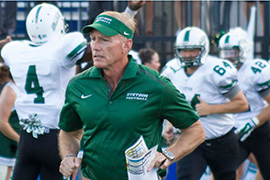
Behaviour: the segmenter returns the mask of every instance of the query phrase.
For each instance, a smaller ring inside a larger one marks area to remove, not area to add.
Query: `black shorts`
[[[18,148],[18,158],[16,163],[14,172],[12,180],[36,180],[40,174],[40,180],[62,180],[62,176],[60,172],[59,173],[59,168],[61,160],[59,155],[58,146],[58,136],[59,130],[55,129],[50,129],[50,132],[43,135],[39,135],[37,139],[32,137],[32,133],[28,133],[21,129],[20,138],[20,142]]]
[[[237,168],[236,163],[238,155],[239,146],[238,140],[232,129],[226,134],[218,138],[211,140],[206,141],[196,148],[193,152],[182,159],[178,161],[176,165],[177,179],[182,180],[199,180],[202,175],[205,171],[208,164],[214,176],[215,180],[235,180],[235,172]]]
[[[238,161],[238,166],[243,163],[245,159],[249,156],[250,153],[253,153],[257,161],[259,168],[264,179],[270,179],[270,127],[268,122],[266,122],[266,123],[255,129],[250,135],[244,142],[240,142],[239,151],[240,153]]]

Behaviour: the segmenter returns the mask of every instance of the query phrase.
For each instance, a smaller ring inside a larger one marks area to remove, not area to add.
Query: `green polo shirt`
[[[134,144],[142,134],[149,149],[156,145],[160,142],[161,136],[163,119],[167,119],[176,127],[183,129],[187,128],[200,118],[198,117],[184,98],[168,79],[159,75],[159,73],[143,65],[138,65],[134,59],[129,56],[130,60],[122,78],[119,82],[114,92],[112,90],[110,86],[103,77],[100,69],[93,67],[76,76],[70,81],[66,91],[66,100],[61,113],[59,125],[61,129],[68,132],[77,130],[83,128],[84,132],[83,138],[84,146],[84,155],[82,163],[82,171],[84,176],[94,180],[128,180],[125,156],[124,151]]]

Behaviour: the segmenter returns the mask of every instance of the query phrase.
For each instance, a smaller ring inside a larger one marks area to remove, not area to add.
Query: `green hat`
[[[113,36],[119,34],[120,34],[127,38],[128,39],[132,39],[133,37],[133,33],[131,29],[127,27],[124,23],[117,19],[111,16],[105,15],[100,15],[98,16],[97,16],[93,23],[84,27],[83,26],[82,32],[85,33],[89,33],[94,29],[98,30],[99,31],[103,34],[107,36]]]

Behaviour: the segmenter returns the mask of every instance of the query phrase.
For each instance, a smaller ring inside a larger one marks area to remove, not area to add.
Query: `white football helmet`
[[[27,17],[26,22],[26,27],[28,35],[32,42],[36,44],[42,44],[47,42],[53,39],[55,39],[65,34],[67,30],[67,25],[65,21],[65,19],[62,15],[59,9],[55,6],[51,4],[46,3],[42,3],[32,8]]]
[[[253,46],[253,42],[252,41],[248,39],[247,32],[238,26],[237,28],[230,29],[229,33],[224,34],[219,41],[219,57],[222,58],[230,60],[235,66],[237,66],[241,64],[246,60],[250,58],[249,56],[251,51],[252,51]]]
[[[199,28],[195,27],[187,27],[180,31],[180,32],[177,36],[175,45],[175,49],[176,55],[179,59],[181,62],[182,66],[190,67],[194,66],[198,66],[204,63],[205,60],[209,52],[209,41],[208,37],[204,31]],[[182,57],[181,52],[181,51],[186,49],[199,49],[200,51],[198,55],[193,57]]]

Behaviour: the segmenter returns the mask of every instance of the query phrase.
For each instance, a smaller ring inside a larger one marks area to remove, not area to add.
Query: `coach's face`
[[[91,40],[92,56],[94,64],[95,67],[100,68],[109,68],[109,67],[114,65],[114,64],[122,59],[125,53],[124,52],[124,40],[122,36],[120,35],[111,36],[107,36],[98,31],[94,29],[92,31],[90,36]]]

